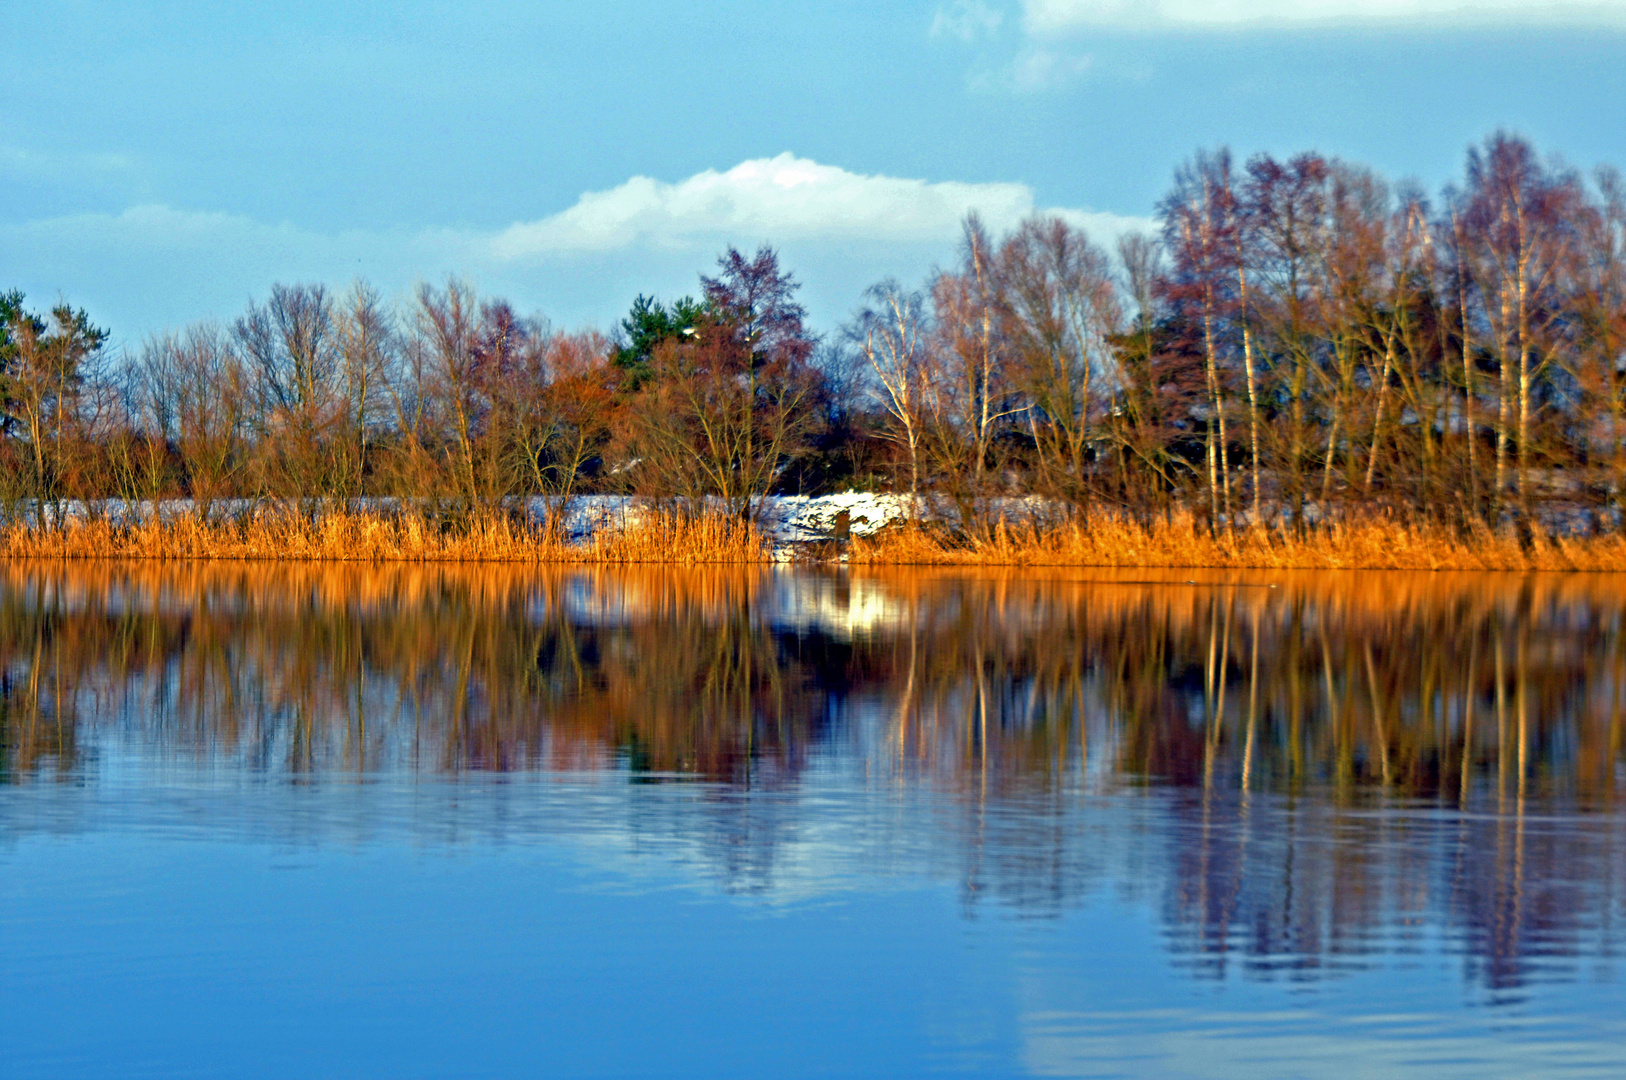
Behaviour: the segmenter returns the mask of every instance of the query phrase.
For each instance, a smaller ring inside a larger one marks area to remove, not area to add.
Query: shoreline
[[[592,507],[540,520],[528,513],[439,520],[397,509],[350,509],[310,516],[263,507],[206,521],[191,513],[150,513],[127,520],[79,514],[47,527],[21,521],[0,527],[0,558],[19,560],[105,559],[270,562],[741,565],[786,564],[872,566],[1054,567],[1137,569],[1499,571],[1626,572],[1626,534],[1556,537],[1535,534],[1527,543],[1482,527],[1467,533],[1435,525],[1407,526],[1376,520],[1320,525],[1295,538],[1276,528],[1213,533],[1186,515],[1146,525],[1107,513],[1051,526],[997,524],[983,537],[958,536],[939,523],[906,521],[897,496],[816,499],[793,498],[762,516],[760,528],[711,509],[696,515],[619,500],[614,515]],[[850,535],[838,539],[837,512]]]

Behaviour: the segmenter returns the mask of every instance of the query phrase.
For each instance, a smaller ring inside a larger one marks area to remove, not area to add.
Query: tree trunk
[[[1260,480],[1260,453],[1259,412],[1257,399],[1254,349],[1248,315],[1249,310],[1247,281],[1239,251],[1238,260],[1238,276],[1241,304],[1241,318],[1243,334],[1245,375],[1249,406],[1250,445],[1252,482],[1252,507],[1253,527],[1258,528],[1262,525]]]
[[[1379,451],[1390,378],[1394,358],[1393,337],[1385,334],[1385,357],[1379,382],[1377,403],[1373,431],[1373,438],[1364,483],[1365,497],[1370,498]]]

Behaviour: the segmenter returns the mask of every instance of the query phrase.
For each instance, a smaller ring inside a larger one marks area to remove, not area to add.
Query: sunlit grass
[[[1494,532],[1482,526],[1466,533],[1437,525],[1409,525],[1374,519],[1326,524],[1296,536],[1285,529],[1251,528],[1212,531],[1191,515],[1176,515],[1147,524],[1116,515],[1102,514],[1054,525],[996,524],[985,536],[967,535],[928,525],[895,527],[853,540],[850,561],[865,564],[1259,568],[1288,569],[1533,570],[1626,570],[1626,538],[1616,534],[1589,537],[1551,538],[1537,533],[1523,544],[1512,532]]]
[[[190,514],[121,523],[101,516],[46,527],[18,522],[0,528],[0,557],[28,558],[366,562],[487,562],[583,564],[761,564],[774,560],[772,540],[752,524],[714,511],[689,513],[647,504],[604,515],[586,538],[574,539],[545,523],[499,513],[437,516],[409,511],[354,510],[307,514],[276,506],[210,519]],[[802,550],[809,561],[844,555],[854,565],[1169,567],[1184,568],[1626,571],[1626,537],[1619,535],[1552,537],[1537,533],[1522,541],[1510,530],[1458,530],[1435,524],[1413,525],[1371,518],[1325,524],[1297,533],[1273,527],[1211,530],[1189,513],[1143,521],[1104,513],[1054,524],[999,522],[981,535],[929,523],[898,523],[845,546],[813,545]]]
[[[498,514],[436,520],[422,514],[345,511],[313,516],[272,508],[233,517],[204,520],[193,514],[123,523],[101,518],[73,520],[47,528],[15,523],[0,529],[0,554],[13,558],[74,558],[418,562],[666,563],[681,564],[764,562],[771,556],[766,541],[751,524],[717,514],[690,515],[650,506],[600,522],[590,539],[574,543],[543,523],[523,522]]]

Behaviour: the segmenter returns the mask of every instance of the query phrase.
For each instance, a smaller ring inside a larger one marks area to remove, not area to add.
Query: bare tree
[[[1576,329],[1570,368],[1577,380],[1598,404],[1602,422],[1584,427],[1580,439],[1584,454],[1599,445],[1607,462],[1606,497],[1619,514],[1622,497],[1626,495],[1626,184],[1615,169],[1600,169],[1596,179],[1599,199],[1582,218],[1575,303]]]
[[[1371,340],[1367,330],[1370,312],[1377,306],[1385,275],[1389,190],[1375,174],[1340,162],[1333,165],[1327,203],[1329,222],[1326,247],[1318,254],[1313,295],[1324,356],[1321,400],[1326,429],[1320,501],[1324,513],[1331,508],[1334,478],[1342,464],[1346,489],[1355,490],[1359,455],[1354,452],[1356,430],[1369,410],[1359,377],[1371,357]],[[1375,376],[1368,385],[1376,389],[1379,380]]]
[[[1101,413],[1105,396],[1100,390],[1117,377],[1109,340],[1119,331],[1121,319],[1115,277],[1108,256],[1082,233],[1057,217],[1025,221],[999,250],[997,278],[1000,309],[1013,355],[1013,377],[1025,400],[1027,421],[1046,489],[1081,510],[1091,496],[1087,456],[1092,436],[1092,421]]]
[[[1463,435],[1463,454],[1464,492],[1467,518],[1477,520],[1482,512],[1477,448],[1479,428],[1477,421],[1479,413],[1471,294],[1475,286],[1470,267],[1472,259],[1460,192],[1448,188],[1445,195],[1447,206],[1445,214],[1436,225],[1436,246],[1442,298],[1448,296],[1453,305],[1450,319],[1441,318],[1442,350],[1450,344],[1446,339],[1454,330],[1457,362],[1461,373],[1461,410],[1460,423]]]
[[[904,447],[908,457],[910,476],[909,487],[911,514],[916,512],[920,483],[920,464],[926,402],[931,391],[930,325],[922,293],[904,290],[895,279],[889,278],[871,287],[865,294],[866,305],[859,311],[848,333],[866,360],[877,384],[879,401],[889,421],[886,436]]]
[[[546,496],[549,528],[554,527],[568,508],[589,465],[602,453],[610,430],[620,372],[613,365],[614,344],[598,332],[548,333],[538,322],[525,348],[517,353],[512,368],[498,383],[498,424],[486,436],[507,440],[496,452],[513,456],[516,488]]]
[[[1224,322],[1230,310],[1236,274],[1236,214],[1231,189],[1229,151],[1202,155],[1177,170],[1174,189],[1160,205],[1165,245],[1173,264],[1165,292],[1174,303],[1187,310],[1201,331],[1209,395],[1209,434],[1206,451],[1211,515],[1229,518],[1232,510],[1226,408],[1229,392],[1225,368]]]
[[[793,298],[799,286],[791,274],[780,270],[777,254],[765,245],[750,259],[731,246],[720,256],[718,276],[700,278],[710,312],[689,328],[688,336],[666,340],[655,352],[656,399],[665,415],[638,418],[637,426],[665,466],[688,478],[681,486],[688,495],[702,490],[720,497],[731,514],[753,521],[788,454],[800,447],[815,418],[807,408],[818,373],[809,364],[815,341],[804,327],[805,309]]]
[[[1282,163],[1265,154],[1249,160],[1243,193],[1244,251],[1256,287],[1247,306],[1246,326],[1258,327],[1267,344],[1257,350],[1270,374],[1262,373],[1260,393],[1279,402],[1280,414],[1273,458],[1294,522],[1302,524],[1312,437],[1310,407],[1320,353],[1312,296],[1316,262],[1326,247],[1329,163],[1317,154],[1302,154]]]
[[[1120,237],[1118,251],[1124,274],[1124,292],[1135,313],[1127,329],[1110,340],[1115,353],[1112,404],[1103,425],[1118,452],[1120,498],[1144,516],[1178,496],[1188,480],[1200,478],[1188,459],[1193,431],[1193,406],[1204,400],[1206,383],[1200,347],[1193,350],[1179,320],[1167,317],[1159,295],[1164,272],[1161,248],[1155,239],[1137,232]]]
[[[278,495],[299,498],[332,496],[344,489],[343,466],[333,456],[335,438],[343,433],[348,418],[344,362],[333,303],[324,285],[273,285],[266,305],[253,304],[233,326],[235,344],[254,378],[255,422],[260,429],[258,462],[263,486]]]
[[[425,284],[417,292],[411,344],[416,378],[396,390],[397,413],[405,421],[409,403],[420,407],[413,424],[420,434],[413,447],[433,461],[440,461],[464,507],[472,512],[482,501],[475,439],[486,407],[480,391],[480,311],[473,287],[451,278],[442,290]]]
[[[248,423],[251,413],[252,379],[232,347],[231,337],[215,325],[202,322],[183,331],[149,339],[143,347],[138,363],[141,390],[141,412],[151,430],[177,449],[187,491],[193,500],[195,513],[204,520],[211,519],[216,502],[232,492],[244,469],[248,448]]]
[[[643,489],[655,494],[680,496],[695,505],[706,496],[718,497],[728,515],[754,522],[785,458],[800,449],[816,418],[811,408],[816,373],[792,353],[761,361],[735,326],[714,316],[702,319],[690,338],[664,341],[655,350],[652,360],[654,374],[645,399],[624,413],[632,456],[637,459]]]
[[[937,274],[930,283],[931,319],[934,334],[928,354],[935,370],[928,382],[934,391],[926,397],[927,443],[957,504],[962,525],[971,530],[986,532],[991,525],[989,477],[995,442],[1002,430],[1026,407],[1011,383],[1009,348],[1000,324],[995,244],[974,212],[965,219],[959,268]]]
[[[339,489],[347,498],[361,495],[374,433],[383,416],[388,373],[395,360],[399,342],[396,329],[376,290],[359,280],[349,290],[335,314],[334,327],[340,361],[344,410],[342,451],[335,455],[339,462]]]
[[[1502,391],[1497,442],[1497,494],[1504,492],[1510,439],[1516,452],[1516,485],[1521,515],[1529,517],[1530,457],[1534,437],[1535,385],[1553,355],[1553,335],[1559,330],[1557,293],[1574,255],[1574,228],[1581,199],[1580,185],[1573,174],[1544,168],[1527,142],[1498,132],[1483,149],[1469,152],[1466,226],[1474,256],[1473,271],[1485,300],[1484,315],[1501,372]]]

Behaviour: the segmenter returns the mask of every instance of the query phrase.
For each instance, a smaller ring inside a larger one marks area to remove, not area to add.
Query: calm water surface
[[[1626,759],[1622,749],[1626,582],[1612,577],[1378,574],[1260,575],[1077,571],[961,574],[4,564],[0,570],[0,1075],[8,1077],[879,1076],[1626,1076]]]

